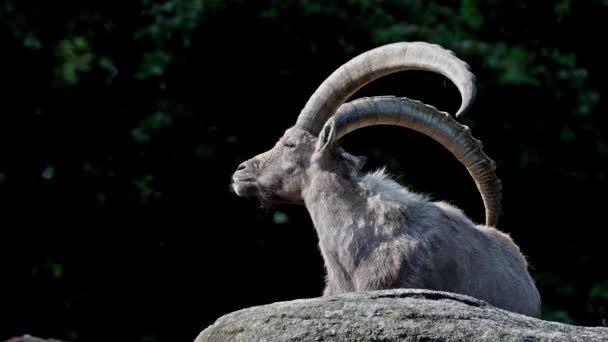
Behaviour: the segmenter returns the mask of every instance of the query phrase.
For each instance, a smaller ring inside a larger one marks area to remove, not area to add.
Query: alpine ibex
[[[383,97],[361,98],[345,104],[349,97],[366,84],[382,76],[403,70],[416,69],[442,74],[453,82],[460,92],[462,101],[456,117],[466,112],[476,96],[475,78],[468,65],[451,52],[437,45],[420,42],[403,42],[382,46],[363,53],[344,64],[328,77],[311,97],[300,114],[295,125],[287,130],[272,149],[240,164],[233,176],[233,188],[237,195],[258,198],[263,205],[286,203],[304,204],[312,218],[327,271],[325,296],[354,291],[376,290],[402,287],[422,288],[466,294],[486,301],[501,308],[535,317],[540,316],[540,296],[527,268],[527,262],[514,242],[505,234],[495,229],[501,200],[501,183],[495,174],[495,163],[483,153],[481,142],[473,138],[468,127],[460,124],[447,113],[409,98]],[[482,197],[486,211],[486,225],[476,225],[458,209],[444,202],[434,202],[424,196],[410,192],[380,171],[369,173],[361,172],[366,158],[353,156],[336,145],[336,141],[351,131],[373,125],[397,125],[423,133],[447,148],[466,168],[473,178]]]

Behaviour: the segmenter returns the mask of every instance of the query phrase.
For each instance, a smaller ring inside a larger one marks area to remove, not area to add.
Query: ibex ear
[[[342,157],[352,163],[355,169],[360,170],[358,171],[362,170],[367,160],[367,157],[363,156],[355,156],[345,152],[342,155]]]
[[[331,117],[325,124],[321,131],[317,142],[316,151],[318,152],[325,151],[327,147],[334,143],[335,135],[335,130],[334,121]]]
[[[367,160],[367,157],[365,156],[359,156],[354,158],[356,158],[356,163],[355,163],[358,170],[362,170]]]

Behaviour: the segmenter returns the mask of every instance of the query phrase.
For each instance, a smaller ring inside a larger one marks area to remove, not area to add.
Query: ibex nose
[[[245,169],[246,167],[246,163],[244,162],[242,163],[238,166],[237,171],[241,171]]]

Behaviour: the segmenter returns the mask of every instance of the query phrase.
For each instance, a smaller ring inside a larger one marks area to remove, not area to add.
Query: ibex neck
[[[327,229],[336,230],[353,224],[352,220],[356,216],[352,213],[362,212],[365,202],[359,189],[357,183],[343,177],[335,173],[325,171],[321,171],[316,173],[314,177],[309,180],[308,186],[304,189],[303,196],[305,204],[310,214],[316,229],[320,233]]]

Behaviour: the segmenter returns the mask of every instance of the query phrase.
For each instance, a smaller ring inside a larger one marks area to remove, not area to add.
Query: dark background
[[[281,207],[275,210],[261,210],[255,202],[236,197],[229,189],[230,176],[240,162],[268,149],[294,121],[310,95],[333,70],[361,52],[389,42],[422,40],[442,44],[469,63],[477,77],[478,98],[462,121],[472,127],[474,136],[484,141],[484,151],[497,162],[504,189],[503,210],[498,227],[512,236],[530,261],[531,271],[542,294],[544,319],[593,326],[608,324],[608,279],[605,232],[608,145],[606,65],[601,29],[608,18],[608,1],[361,1],[207,1],[199,0],[71,1],[1,0],[0,5],[0,209],[0,311],[0,339],[27,333],[76,341],[189,341],[221,315],[249,306],[321,295],[324,271],[313,226],[304,207]],[[373,127],[350,134],[342,143],[352,153],[368,156],[368,170],[384,166],[409,188],[458,205],[477,222],[483,222],[483,205],[468,172],[434,141],[401,128]],[[456,88],[441,76],[418,72],[405,72],[380,79],[354,95],[394,95],[412,97],[454,114],[461,102]]]

